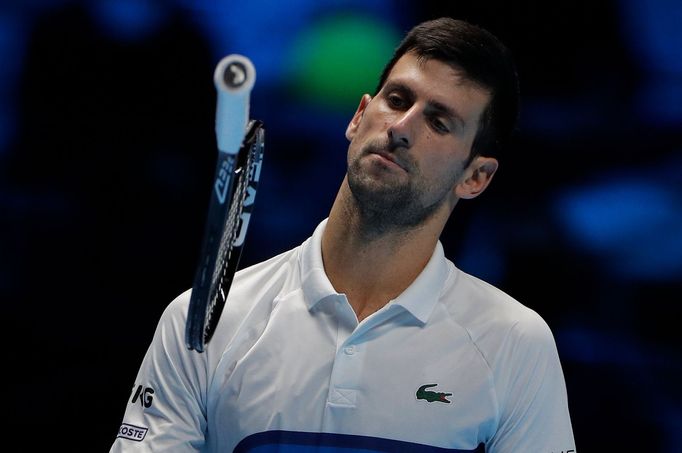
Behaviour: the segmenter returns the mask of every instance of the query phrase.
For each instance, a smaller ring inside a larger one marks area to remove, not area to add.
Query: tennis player
[[[487,188],[498,167],[498,151],[514,130],[518,107],[518,82],[510,53],[491,33],[465,22],[444,18],[419,24],[409,32],[385,68],[375,96],[363,95],[347,129],[348,169],[330,213],[301,246],[238,272],[214,337],[203,354],[188,350],[183,342],[189,291],[179,296],[164,312],[136,379],[112,452],[164,451],[253,452],[419,452],[560,453],[575,452],[563,373],[552,333],[540,316],[502,291],[462,271],[446,258],[438,238],[458,201],[475,198]]]

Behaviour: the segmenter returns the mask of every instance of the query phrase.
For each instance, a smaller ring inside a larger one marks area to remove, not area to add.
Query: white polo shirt
[[[444,255],[440,242],[423,272],[399,297],[359,323],[345,296],[335,291],[324,272],[321,254],[321,238],[326,222],[322,221],[311,238],[295,249],[238,272],[214,337],[203,354],[187,350],[183,342],[189,290],[172,302],[164,313],[137,376],[119,434],[110,451],[311,452],[522,452],[565,453],[575,451],[563,375],[553,337],[545,322],[536,313],[490,285],[457,269]]]

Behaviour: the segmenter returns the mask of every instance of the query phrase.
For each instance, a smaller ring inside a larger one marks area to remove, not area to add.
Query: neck
[[[451,210],[445,206],[420,225],[408,228],[393,227],[359,208],[351,193],[345,179],[332,207],[322,240],[322,255],[326,273],[335,290],[346,295],[359,321],[376,311],[401,294],[417,277],[428,263]]]

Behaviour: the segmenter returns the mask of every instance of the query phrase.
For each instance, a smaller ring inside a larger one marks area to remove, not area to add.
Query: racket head
[[[212,337],[221,315],[241,256],[258,186],[264,150],[265,132],[262,122],[253,119],[249,123],[240,151],[234,156],[224,153],[219,153],[214,188],[212,192],[199,262],[196,271],[189,304],[185,334],[186,347],[202,353]]]

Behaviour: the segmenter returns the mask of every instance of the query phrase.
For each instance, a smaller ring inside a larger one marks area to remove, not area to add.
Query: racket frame
[[[240,260],[259,181],[264,148],[265,130],[261,121],[250,120],[240,149],[238,154],[218,153],[213,189],[211,195],[199,262],[196,270],[188,309],[185,333],[185,340],[187,348],[202,353],[213,336],[227,299],[232,282]]]

